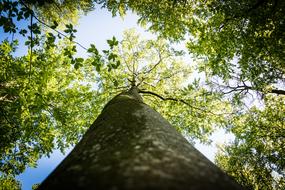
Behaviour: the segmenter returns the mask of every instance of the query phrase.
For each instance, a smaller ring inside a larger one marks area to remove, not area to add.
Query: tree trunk
[[[186,141],[184,137],[180,134],[158,113],[145,104],[143,102],[136,88],[133,88],[127,92],[121,93],[111,100],[105,107],[100,115],[73,150],[64,160],[46,179],[39,188],[40,190],[49,189],[105,189],[117,190],[122,189],[133,189],[137,190],[146,189],[175,189],[228,190],[243,189]]]

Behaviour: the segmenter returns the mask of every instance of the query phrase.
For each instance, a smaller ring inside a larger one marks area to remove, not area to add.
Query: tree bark
[[[143,102],[135,86],[127,92],[121,93],[111,100],[105,107],[100,115],[92,125],[74,149],[52,173],[44,181],[39,188],[40,190],[51,189],[111,189],[109,190],[132,189],[138,190],[147,189],[174,189],[229,190],[242,189],[240,186],[186,141],[184,137],[180,134],[158,113],[145,104]]]

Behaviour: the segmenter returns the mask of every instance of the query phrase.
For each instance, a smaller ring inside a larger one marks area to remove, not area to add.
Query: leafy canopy
[[[191,81],[189,77],[193,77],[192,69],[190,63],[186,64],[183,59],[183,52],[175,50],[164,40],[160,38],[152,40],[146,40],[142,39],[132,30],[125,32],[123,39],[114,51],[121,63],[119,67],[108,72],[108,68],[103,68],[99,74],[99,90],[109,94],[115,90],[117,92],[128,88],[133,85],[137,86],[143,96],[146,103],[155,109],[164,116],[179,130],[187,133],[192,139],[198,139],[204,142],[208,142],[208,136],[217,128],[225,125],[229,113],[231,113],[231,108],[228,103],[219,99],[219,94],[210,92],[205,88],[200,86],[199,78]]]
[[[232,121],[232,126],[229,130],[236,136],[235,140],[230,144],[221,148],[216,158],[216,163],[236,179],[241,184],[250,189],[284,189],[285,185],[284,158],[284,149],[285,143],[284,139],[285,129],[284,121],[285,103],[284,97],[278,97],[270,95],[265,98],[265,108],[261,110],[255,107],[251,108],[248,112],[234,117]]]
[[[96,93],[92,92],[91,86],[81,84],[90,82],[85,70],[77,70],[70,63],[70,58],[64,55],[63,49],[67,48],[66,43],[62,48],[59,42],[56,46],[47,46],[44,41],[40,48],[36,49],[24,56],[18,57],[13,55],[17,47],[16,42],[10,43],[4,40],[0,46],[0,60],[1,64],[0,79],[0,105],[1,112],[0,127],[1,138],[0,145],[0,164],[1,174],[6,175],[17,175],[24,171],[26,166],[35,166],[38,159],[45,155],[49,155],[55,148],[63,150],[70,145],[76,143],[84,132],[90,125],[93,119],[95,119],[98,107],[95,106],[97,99]],[[90,110],[90,112],[82,112],[82,110]]]
[[[282,149],[284,122],[283,108],[284,82],[284,11],[285,2],[278,0],[237,1],[231,0],[227,1],[213,0],[207,2],[199,0],[190,1],[186,0],[163,0],[158,3],[153,0],[121,1],[94,1],[115,14],[119,13],[123,17],[129,9],[140,15],[139,23],[158,33],[163,37],[176,41],[186,39],[189,52],[200,60],[197,68],[184,65],[180,59],[181,52],[172,50],[168,44],[161,39],[140,41],[134,34],[126,34],[125,39],[119,44],[115,38],[108,40],[110,49],[100,53],[94,45],[86,49],[91,55],[86,59],[76,57],[76,47],[74,42],[76,29],[69,22],[74,22],[80,13],[95,9],[95,2],[88,0],[78,1],[2,0],[0,4],[0,25],[5,32],[18,33],[28,37],[29,54],[22,57],[14,57],[14,50],[17,46],[4,41],[1,45],[1,100],[1,125],[3,135],[1,161],[1,172],[4,167],[7,175],[19,173],[23,170],[26,164],[32,164],[41,156],[49,153],[54,147],[63,148],[77,141],[86,129],[91,118],[98,114],[101,107],[114,93],[125,89],[131,85],[138,85],[147,103],[159,111],[182,132],[206,142],[209,134],[219,126],[226,126],[230,132],[236,135],[235,143],[229,145],[217,156],[217,163],[247,187],[253,188],[284,188],[284,172],[279,168],[285,168]],[[260,92],[265,102],[263,110],[255,107],[249,110],[239,107],[234,108],[240,110],[237,115],[225,114],[231,111],[231,107],[223,96],[230,94],[233,103],[241,101],[244,96],[246,101],[250,91]],[[204,86],[203,81],[189,79],[194,68],[205,73],[208,86]],[[42,26],[49,28],[44,35],[45,43],[42,42]],[[17,23],[24,20],[30,26],[23,27]],[[80,126],[73,130],[75,125],[71,119],[78,121]],[[78,114],[79,109],[92,110],[88,112]],[[62,29],[65,24],[66,28],[62,33],[58,28]],[[9,175],[6,183],[11,182]],[[281,96],[267,95],[271,93]],[[58,39],[60,46],[56,47]],[[259,137],[259,141],[252,137]]]
[[[205,72],[213,91],[219,92],[223,95],[234,94],[229,98],[233,99],[233,103],[238,102],[243,98],[248,102],[249,92],[254,91],[261,93],[263,98],[265,98],[264,111],[259,108],[249,110],[239,107],[240,112],[229,126],[240,131],[230,130],[236,137],[237,144],[228,147],[226,160],[221,157],[217,157],[217,163],[223,163],[222,167],[238,179],[247,181],[244,185],[252,188],[269,189],[283,189],[284,174],[275,168],[284,168],[284,157],[280,148],[284,143],[277,144],[272,142],[283,142],[285,137],[275,138],[284,132],[284,110],[280,111],[284,102],[284,98],[276,97],[269,98],[267,94],[271,93],[285,96],[284,84],[285,66],[284,60],[285,44],[284,22],[285,14],[284,9],[285,5],[284,1],[273,0],[266,1],[262,0],[254,1],[237,1],[231,0],[227,1],[213,0],[207,2],[198,0],[191,1],[183,0],[170,1],[164,0],[158,3],[154,1],[138,0],[140,1],[104,1],[103,5],[115,14],[125,14],[127,10],[132,10],[140,16],[139,23],[148,27],[162,36],[178,41],[184,38],[188,41],[187,46],[190,53],[200,58],[199,71]],[[259,141],[254,137],[260,133],[266,133],[268,137],[262,137]],[[260,154],[254,154],[255,146],[259,147]],[[244,166],[248,175],[242,175],[245,171]],[[267,133],[263,129],[265,125]],[[278,178],[274,173],[278,172]],[[279,115],[278,120],[274,117]],[[215,77],[215,84],[212,78]],[[243,120],[246,116],[249,119]],[[268,122],[262,124],[264,120]]]
[[[174,50],[164,39],[144,40],[132,30],[125,33],[123,40],[119,42],[114,38],[107,41],[111,49],[99,52],[93,44],[88,50],[89,55],[86,59],[75,56],[74,44],[67,38],[61,40],[57,42],[50,40],[51,33],[41,37],[37,45],[26,55],[20,57],[14,56],[17,46],[16,42],[3,41],[0,47],[1,53],[0,61],[3,68],[1,72],[1,87],[0,96],[1,112],[5,113],[1,117],[1,160],[0,164],[2,175],[9,177],[19,174],[25,170],[26,166],[36,167],[36,161],[41,157],[50,154],[55,148],[63,150],[67,147],[76,143],[91,124],[107,101],[119,92],[136,85],[144,96],[145,102],[151,105],[169,119],[177,129],[185,133],[193,139],[198,139],[204,142],[209,142],[208,137],[217,127],[225,125],[227,119],[218,111],[212,112],[208,110],[218,110],[222,107],[230,110],[230,104],[217,99],[218,94],[208,92],[206,88],[201,88],[196,80],[192,85],[186,82],[192,73],[190,65],[186,65],[182,59],[183,52]]]
[[[285,5],[284,1],[269,0],[269,1],[260,0],[256,1],[236,1],[232,0],[226,1],[215,0],[207,1],[196,0],[192,1],[184,0],[177,0],[173,1],[163,0],[158,3],[154,1],[140,0],[136,1],[99,1],[106,7],[115,14],[125,14],[127,10],[132,10],[140,16],[139,23],[148,26],[150,30],[157,32],[164,37],[176,40],[187,39],[189,52],[205,60],[200,66],[200,69],[208,72],[209,74],[221,77],[225,81],[230,79],[234,79],[241,83],[248,80],[250,86],[255,90],[261,91],[269,85],[276,89],[280,81],[284,81],[284,43],[284,20],[285,16],[284,9]]]

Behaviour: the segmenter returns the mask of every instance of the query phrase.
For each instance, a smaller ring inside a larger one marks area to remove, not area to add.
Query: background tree
[[[21,189],[21,186],[19,182],[12,177],[8,177],[0,176],[0,182],[1,186],[0,189],[2,190],[6,190],[8,189],[13,190],[17,190]]]
[[[217,0],[209,1],[205,3],[199,0],[193,1],[181,0],[169,1],[163,0],[158,4],[152,1],[97,1],[93,2],[88,0],[84,1],[48,1],[28,0],[19,2],[15,1],[6,0],[1,3],[1,14],[0,25],[8,32],[19,32],[23,34],[27,33],[27,29],[20,29],[16,27],[15,20],[28,19],[33,23],[32,18],[46,26],[53,27],[53,23],[60,23],[59,18],[63,19],[64,23],[72,18],[77,17],[80,12],[87,12],[94,9],[97,3],[111,11],[115,16],[118,12],[122,17],[128,9],[136,12],[140,18],[138,22],[143,25],[149,25],[149,29],[158,33],[164,37],[174,40],[180,40],[185,37],[188,38],[188,46],[189,52],[205,60],[201,62],[199,69],[207,72],[208,74],[218,76],[225,82],[233,78],[239,86],[246,82],[246,89],[261,91],[270,91],[274,93],[281,94],[285,93],[283,86],[279,86],[284,80],[284,21],[284,3],[277,0],[263,1],[265,0],[251,1],[228,1],[226,2]]]
[[[55,22],[63,26],[70,23],[75,23],[81,14],[93,10],[94,8],[92,1],[88,0],[80,1],[75,1],[65,0],[61,1],[53,0],[49,0],[45,1],[41,0],[22,0],[18,1],[12,0],[4,0],[0,2],[0,10],[1,14],[0,19],[0,25],[4,30],[6,32],[14,33],[18,32],[21,34],[26,34],[26,29],[21,27],[23,26],[23,21],[27,21],[29,23],[39,23],[50,26]],[[19,21],[22,22],[20,25]]]
[[[26,165],[35,166],[38,159],[44,155],[48,155],[56,148],[63,150],[70,145],[74,144],[78,141],[82,134],[90,124],[90,118],[96,117],[96,109],[99,108],[92,105],[97,102],[96,93],[92,92],[91,86],[80,84],[88,81],[88,77],[83,76],[85,72],[82,68],[81,71],[74,69],[74,66],[69,63],[71,61],[63,52],[60,47],[51,46],[47,41],[41,45],[45,48],[34,49],[33,54],[29,54],[21,57],[15,57],[13,54],[17,46],[15,43],[10,44],[5,40],[0,46],[0,60],[1,64],[0,79],[0,107],[1,111],[0,118],[1,138],[0,147],[0,160],[1,175],[12,176],[19,174],[24,171]],[[90,112],[83,112],[78,110],[85,110],[94,110]],[[30,62],[32,58],[32,67],[30,67]],[[79,112],[83,113],[81,116]]]
[[[285,128],[284,121],[285,117],[284,112],[285,110],[284,97],[278,97],[270,95],[265,98],[265,108],[261,110],[255,107],[251,108],[248,112],[235,116],[232,122],[232,126],[229,130],[235,135],[235,139],[230,145],[223,146],[216,158],[216,163],[236,179],[241,184],[248,187],[250,189],[283,189],[285,184],[285,175],[284,171],[285,161],[284,157],[285,135]]]

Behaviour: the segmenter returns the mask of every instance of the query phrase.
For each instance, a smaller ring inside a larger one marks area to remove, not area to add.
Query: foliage
[[[184,52],[175,50],[164,40],[160,38],[151,40],[140,39],[139,35],[130,30],[124,33],[123,39],[114,51],[121,63],[119,67],[110,71],[107,66],[102,68],[99,74],[99,90],[105,93],[110,94],[115,91],[120,91],[128,88],[133,85],[137,86],[144,97],[145,103],[156,109],[160,113],[168,119],[179,130],[185,132],[192,140],[196,139],[204,142],[208,142],[208,136],[218,127],[224,126],[231,108],[228,103],[219,99],[219,95],[208,91],[206,87],[201,87],[197,79],[192,82],[188,79],[193,76],[191,66],[186,64],[182,58]],[[222,106],[224,110],[220,111]]]
[[[32,190],[37,190],[39,188],[40,184],[35,184],[32,186]]]
[[[273,0],[266,1],[262,0],[254,1],[235,1],[231,0],[227,1],[213,0],[207,2],[198,0],[191,1],[183,0],[179,0],[171,1],[163,0],[158,3],[154,1],[138,0],[140,1],[103,1],[103,5],[115,14],[119,14],[124,15],[128,9],[137,13],[140,16],[139,23],[158,33],[162,36],[175,40],[180,40],[184,38],[188,38],[187,45],[189,52],[197,56],[200,60],[199,70],[205,72],[209,83],[213,82],[211,78],[213,76],[217,77],[217,82],[213,87],[213,91],[219,91],[222,85],[222,95],[233,94],[231,97],[234,103],[240,103],[242,98],[247,97],[249,91],[256,91],[263,94],[261,97],[269,96],[265,94],[273,93],[285,96],[284,83],[285,68],[284,65],[284,54],[285,50],[284,41],[284,8],[285,4],[284,1]],[[235,150],[241,153],[250,152],[251,144],[245,140],[244,147],[238,145]],[[252,169],[256,177],[265,179],[256,167]],[[255,182],[251,181],[249,186],[253,187],[258,183],[263,187],[267,188],[268,184],[262,185],[261,181]],[[265,171],[268,164],[272,162],[267,160],[259,167]],[[232,152],[228,153],[229,159],[235,159],[235,154]],[[272,147],[272,151],[278,149],[279,145],[275,144]],[[265,104],[265,110],[270,109],[271,104]],[[276,114],[285,113],[276,111],[272,109],[272,113]],[[270,139],[275,139],[275,135],[270,133],[267,135],[273,135]],[[262,122],[262,117],[259,117],[257,122]],[[244,129],[255,130],[247,127],[243,125]],[[280,180],[277,185],[283,186]],[[252,116],[252,112],[250,111],[247,115]],[[241,176],[236,171],[234,175]],[[252,163],[259,163],[256,159]],[[275,131],[278,134],[283,131]],[[249,155],[248,160],[253,159]],[[242,117],[238,114],[237,118]],[[270,128],[267,130],[275,130]],[[279,155],[279,159],[283,157]],[[276,107],[281,106],[277,104]]]
[[[213,0],[205,2],[198,0],[193,1],[181,0],[170,1],[164,0],[159,2],[142,0],[136,1],[104,1],[95,1],[116,15],[118,12],[121,16],[125,15],[127,10],[135,11],[140,16],[139,23],[143,25],[148,26],[150,30],[157,32],[164,37],[176,40],[182,40],[187,34],[189,52],[195,54],[199,57],[205,60],[200,66],[200,70],[207,71],[209,74],[221,77],[225,81],[231,79],[235,79],[240,83],[248,81],[252,90],[263,91],[269,88],[277,88],[280,81],[284,81],[284,22],[284,2],[275,0],[266,1],[262,0],[256,1],[241,1],[237,2],[232,0],[226,2],[218,0]],[[87,12],[95,8],[95,3],[89,0],[81,1],[47,1],[29,0],[17,2],[5,0],[1,5],[1,10],[6,13],[1,15],[0,25],[8,32],[14,32],[18,31],[23,34],[27,33],[27,29],[16,29],[15,20],[27,19],[31,16],[46,22],[44,24],[52,27],[53,23],[64,23],[74,17],[78,16],[80,11]],[[273,93],[278,93],[281,91],[276,91]]]
[[[55,22],[61,24],[59,25],[64,25],[70,23],[75,23],[81,13],[90,11],[94,9],[93,5],[91,0],[77,1],[66,0],[62,1],[57,1],[49,0],[45,1],[41,0],[22,0],[18,1],[12,0],[4,0],[0,2],[0,10],[1,14],[0,19],[0,26],[3,27],[5,32],[10,32],[14,33],[19,32],[23,34],[27,34],[25,29],[21,29],[16,25],[23,25],[18,23],[20,21],[31,19],[31,17],[44,21],[46,25],[51,25]]]
[[[91,0],[76,0],[78,1],[70,0],[57,1],[51,0],[46,1],[38,0],[24,0],[23,2],[31,8],[38,15],[40,19],[48,23],[54,22],[55,21],[61,24],[73,23],[77,22],[77,20],[80,14],[89,12],[90,11],[94,9],[93,1]]]
[[[230,130],[235,136],[234,142],[224,147],[220,151],[216,158],[216,163],[231,175],[239,182],[250,189],[284,189],[285,185],[285,176],[284,167],[285,161],[284,156],[285,138],[284,133],[285,135],[285,101],[284,97],[272,96],[266,96],[265,101],[265,108],[261,110],[255,107],[251,108],[248,112],[237,116],[233,120]]]
[[[236,135],[236,142],[226,147],[217,158],[218,163],[242,183],[251,188],[275,188],[284,186],[284,173],[280,170],[284,165],[283,154],[281,146],[284,139],[278,144],[280,134],[284,133],[284,118],[282,118],[284,98],[267,95],[271,93],[285,95],[284,84],[284,35],[284,2],[279,0],[235,1],[210,0],[206,2],[199,0],[162,0],[158,3],[152,0],[123,1],[111,0],[58,1],[26,0],[17,1],[11,0],[2,0],[0,4],[0,25],[6,33],[18,33],[29,38],[25,44],[30,47],[28,55],[20,57],[14,56],[16,44],[3,42],[0,47],[1,76],[0,87],[1,120],[1,140],[0,144],[1,158],[1,171],[10,176],[22,172],[27,164],[34,165],[39,157],[49,154],[53,148],[64,148],[78,140],[92,120],[110,97],[132,85],[138,85],[146,102],[160,112],[175,126],[182,132],[187,132],[191,139],[197,138],[203,142],[208,142],[208,136],[218,127],[232,126],[230,131]],[[173,50],[169,44],[161,38],[153,40],[140,40],[138,36],[128,32],[120,43],[114,38],[107,41],[111,48],[100,53],[93,44],[88,49],[74,41],[76,29],[68,22],[74,22],[80,13],[95,9],[94,1],[113,13],[123,16],[131,9],[140,16],[139,23],[163,37],[176,41],[186,38],[188,51],[199,60],[198,70],[205,75],[205,81],[191,78],[194,67],[190,67],[181,60],[182,52]],[[241,102],[242,98],[247,98],[249,91],[258,91],[265,100],[264,109],[256,108],[241,111],[233,117],[231,105],[225,100],[224,95],[233,94],[230,98],[233,103]],[[85,59],[76,56],[76,43],[88,51],[89,57]],[[272,170],[283,178],[272,177]],[[261,141],[255,141],[261,135]],[[84,113],[80,110],[89,110]]]
[[[219,76],[225,80],[232,79],[237,80],[240,85],[246,83],[252,90],[265,91],[269,88],[273,89],[281,86],[277,84],[283,81],[285,72],[284,67],[284,29],[284,12],[283,10],[285,5],[283,1],[228,1],[224,3],[221,1],[213,1],[209,6],[211,15],[207,17],[207,21],[203,26],[198,38],[188,43],[188,48],[199,55],[205,55],[207,61],[200,68],[205,69],[210,68],[211,74]]]
[[[188,40],[187,46],[190,52],[201,58],[199,70],[205,72],[208,77],[213,76],[218,76],[218,87],[224,84],[222,94],[235,93],[232,97],[234,102],[240,102],[241,98],[246,96],[250,90],[258,91],[264,94],[271,93],[284,94],[284,48],[284,9],[285,3],[282,1],[265,1],[261,0],[257,1],[224,1],[214,0],[205,2],[197,0],[193,1],[161,1],[158,3],[151,1],[140,0],[138,1],[105,1],[104,5],[115,14],[118,12],[122,15],[129,9],[135,11],[140,17],[139,22],[143,25],[149,26],[150,29],[157,32],[161,35],[176,40],[180,40],[186,36]],[[277,142],[275,137],[285,132],[283,131],[275,131],[275,121],[274,116],[270,119],[266,117],[267,111],[260,111],[257,107],[254,112],[263,113],[257,118],[253,117],[253,109],[244,115],[237,115],[235,120],[241,120],[245,117],[254,119],[255,125],[247,125],[247,122],[242,122],[239,126],[240,130],[243,129],[253,133],[244,136],[251,137],[251,140],[245,139],[247,137],[237,137],[238,141],[241,145],[232,146],[233,151],[229,151],[226,158],[230,160],[223,168],[229,167],[232,175],[238,176],[240,183],[243,176],[238,172],[244,168],[243,162],[248,163],[252,180],[242,184],[252,187],[267,188],[274,188],[273,182],[267,179],[272,179],[271,174],[272,169],[267,168],[272,164],[284,168],[284,163],[280,164],[277,160],[282,161],[282,154],[275,155],[282,146],[277,143],[271,144],[270,148],[253,138],[259,131],[268,135],[268,143]],[[276,115],[284,113],[284,111],[279,111],[281,104],[272,105],[275,100],[267,100],[265,106],[265,110],[270,110],[272,115]],[[267,155],[268,159],[262,159],[251,154],[251,148],[255,148],[255,146],[263,147],[260,151],[261,156]],[[263,117],[267,118],[270,122],[265,130],[272,130],[271,134],[264,130],[257,130],[257,126],[265,120]],[[282,180],[276,182],[275,186],[284,186]],[[282,128],[284,124],[284,117],[280,122]],[[217,91],[217,85],[215,85],[213,90]],[[263,183],[261,179],[269,182]],[[238,133],[232,131],[236,136]],[[243,157],[244,154],[248,155]]]
[[[98,113],[98,106],[94,106],[97,100],[96,92],[93,92],[89,77],[93,78],[95,73],[87,75],[84,69],[77,70],[70,64],[70,58],[64,55],[62,48],[67,48],[66,43],[62,47],[59,42],[56,47],[47,46],[45,42],[41,45],[43,48],[34,49],[33,53],[20,57],[15,57],[14,54],[17,44],[4,41],[0,46],[0,63],[1,61],[0,82],[1,86],[0,93],[1,116],[0,123],[1,132],[0,151],[0,167],[2,174],[9,175],[17,175],[24,171],[26,166],[35,167],[38,159],[43,156],[48,155],[56,148],[63,150],[70,145],[75,144],[91,123]],[[91,112],[85,112],[81,110],[88,110]]]
[[[21,188],[21,184],[12,177],[10,176],[4,176],[0,175],[0,190],[20,190]]]
[[[186,85],[185,81],[191,76],[191,68],[184,63],[182,59],[183,52],[174,50],[164,39],[143,40],[133,31],[127,31],[120,43],[114,38],[106,42],[110,45],[110,50],[103,50],[103,55],[99,54],[95,46],[91,45],[88,51],[91,55],[87,59],[70,57],[65,50],[73,47],[74,45],[66,46],[70,41],[63,41],[65,46],[57,48],[54,44],[38,45],[45,48],[34,49],[33,53],[22,57],[13,57],[14,44],[10,44],[6,41],[1,44],[3,53],[2,62],[4,66],[2,83],[3,89],[1,93],[4,122],[0,124],[3,129],[3,145],[1,161],[1,171],[6,174],[13,175],[23,172],[26,165],[34,166],[38,158],[51,152],[53,148],[63,149],[70,144],[74,144],[85,131],[90,123],[105,103],[117,93],[134,85],[138,86],[144,95],[145,101],[167,117],[179,130],[184,131],[193,139],[199,139],[203,142],[208,142],[207,138],[219,124],[223,126],[226,118],[221,117],[223,113],[217,114],[209,111],[208,108],[217,109],[222,106],[226,108],[228,104],[215,99],[218,95],[207,92],[205,88],[200,88],[197,79],[190,85]],[[162,97],[173,97],[159,103],[163,106],[158,106],[154,98]],[[87,85],[80,85],[80,83],[90,83],[96,86],[96,90],[91,92]],[[78,67],[69,63],[80,59],[82,65]],[[27,67],[30,63],[30,56],[32,56],[32,71]],[[153,97],[149,98],[150,92],[155,92]],[[88,109],[87,113],[79,111]],[[191,93],[194,97],[186,97]],[[48,36],[45,42],[49,43]],[[190,100],[195,97],[195,102]]]
[[[262,91],[269,85],[274,88],[278,82],[284,81],[284,43],[284,8],[285,4],[284,1],[273,0],[267,1],[262,0],[254,1],[236,1],[232,0],[228,1],[213,0],[205,2],[200,0],[189,1],[185,0],[177,0],[173,1],[163,0],[158,3],[155,1],[137,0],[139,1],[99,1],[106,7],[115,14],[119,12],[122,16],[129,9],[136,12],[140,18],[138,23],[149,26],[149,29],[157,32],[161,35],[175,40],[179,40],[188,36],[188,51],[206,60],[200,64],[200,70],[206,71],[209,74],[219,76],[225,81],[232,79],[238,80],[239,82],[248,81],[254,90]]]
[[[45,155],[49,155],[55,148],[63,150],[78,141],[107,101],[117,93],[134,85],[145,91],[154,91],[162,96],[179,98],[183,99],[187,94],[192,93],[196,97],[195,103],[190,101],[192,97],[187,98],[187,104],[172,100],[172,102],[163,101],[163,106],[158,106],[146,93],[145,101],[164,114],[179,129],[187,132],[193,138],[197,138],[204,142],[208,142],[207,138],[213,131],[216,126],[225,122],[225,118],[218,115],[207,113],[207,108],[216,109],[227,104],[215,99],[217,94],[208,94],[206,89],[201,88],[196,84],[187,86],[182,83],[191,75],[191,69],[181,59],[183,52],[174,50],[164,39],[142,40],[133,31],[125,32],[124,39],[119,43],[114,37],[106,42],[110,45],[110,50],[104,50],[101,55],[93,44],[88,50],[90,55],[86,59],[75,57],[76,50],[73,43],[67,38],[56,43],[52,37],[52,33],[38,37],[38,44],[27,55],[20,57],[14,56],[17,46],[16,42],[10,43],[6,40],[0,45],[1,55],[0,60],[2,65],[1,76],[1,114],[1,173],[13,176],[25,171],[26,166],[35,167],[38,159]],[[180,114],[176,114],[182,106],[184,111]],[[69,26],[70,32],[73,27]]]

